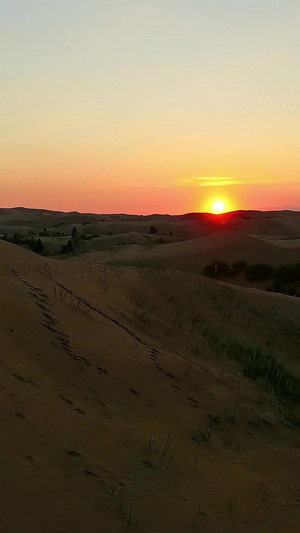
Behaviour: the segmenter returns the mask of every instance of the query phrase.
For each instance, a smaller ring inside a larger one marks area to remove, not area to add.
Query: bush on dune
[[[283,284],[287,284],[294,283],[300,281],[300,263],[296,263],[298,264],[288,265],[284,265],[275,269],[274,276],[278,282],[280,282]]]
[[[73,251],[74,251],[74,246],[72,241],[70,240],[66,243],[68,244],[63,244],[61,248],[60,253],[64,255],[69,253]]]
[[[261,282],[269,280],[274,280],[266,287],[266,291],[286,294],[290,296],[300,296],[300,290],[299,286],[300,282],[300,263],[283,265],[275,268],[270,265],[262,263],[256,263],[249,266],[246,261],[240,260],[234,262],[231,266],[224,262],[216,259],[209,264],[204,266],[202,274],[206,277],[215,279],[224,278],[233,278],[244,273],[248,282]]]
[[[265,281],[271,277],[274,271],[274,268],[267,264],[257,263],[247,267],[246,274],[247,280],[250,281]]]
[[[207,277],[214,278],[219,278],[220,276],[227,277],[234,277],[237,275],[237,271],[231,268],[226,262],[218,260],[213,260],[209,265],[205,265],[203,271],[203,275]]]

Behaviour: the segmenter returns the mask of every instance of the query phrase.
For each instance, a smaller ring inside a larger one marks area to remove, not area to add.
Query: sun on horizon
[[[226,205],[225,205],[224,201],[220,200],[216,200],[211,204],[212,213],[216,214],[220,214],[224,213],[226,209]]]

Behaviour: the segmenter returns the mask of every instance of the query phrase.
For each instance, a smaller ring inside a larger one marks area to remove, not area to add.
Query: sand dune
[[[298,432],[285,424],[274,408],[276,401],[272,393],[242,376],[236,363],[216,353],[207,336],[207,331],[223,331],[244,341],[267,346],[299,376],[299,300],[226,285],[189,274],[106,267],[86,256],[66,261],[56,261],[40,257],[11,244],[0,242],[1,332],[1,468],[3,484],[1,527],[4,532],[26,531],[53,532],[119,532],[129,529],[139,532],[187,532],[191,527],[208,532],[269,532],[296,531],[298,526],[298,476],[295,468],[300,440]]]
[[[190,240],[185,242],[166,245],[158,251],[153,251],[152,254],[157,254],[158,257],[165,258],[170,258],[170,260],[182,259],[186,258],[189,262],[191,258],[196,261],[204,264],[216,258],[230,262],[241,259],[251,263],[258,262],[265,262],[275,264],[282,262],[288,262],[296,257],[294,254],[287,254],[281,258],[275,245],[263,242],[255,237],[240,233],[226,231],[216,233],[200,238]]]
[[[272,240],[267,241],[257,237],[240,233],[227,232],[220,232],[197,238],[185,241],[159,245],[150,249],[141,249],[123,250],[115,255],[121,260],[129,260],[134,257],[136,260],[151,264],[152,263],[159,265],[163,267],[179,269],[189,272],[202,273],[204,265],[210,263],[216,259],[228,262],[230,265],[236,261],[243,260],[250,264],[257,263],[265,263],[275,266],[290,263],[300,262],[300,247],[283,246],[276,241]]]

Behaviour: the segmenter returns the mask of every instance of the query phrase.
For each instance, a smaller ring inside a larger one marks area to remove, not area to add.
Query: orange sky
[[[257,1],[215,0],[132,1],[95,2],[87,0],[52,2],[40,0],[38,10],[34,1],[13,0],[0,9],[0,40],[2,79],[0,91],[1,132],[0,145],[1,207],[20,206],[96,212],[177,213],[209,209],[214,199],[224,199],[227,209],[257,209],[300,208],[299,159],[300,133],[300,34],[298,30],[300,19],[299,3],[293,1],[286,10],[286,3],[280,0]]]

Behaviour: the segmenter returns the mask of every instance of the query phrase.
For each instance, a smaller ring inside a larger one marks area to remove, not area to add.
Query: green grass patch
[[[290,370],[276,360],[275,356],[266,352],[263,348],[250,346],[239,341],[226,336],[225,334],[219,331],[215,332],[205,325],[202,332],[208,343],[218,354],[222,353],[238,362],[241,366],[243,374],[251,380],[262,380],[265,384],[269,384],[278,398],[296,403],[300,403],[300,379],[292,374]]]

